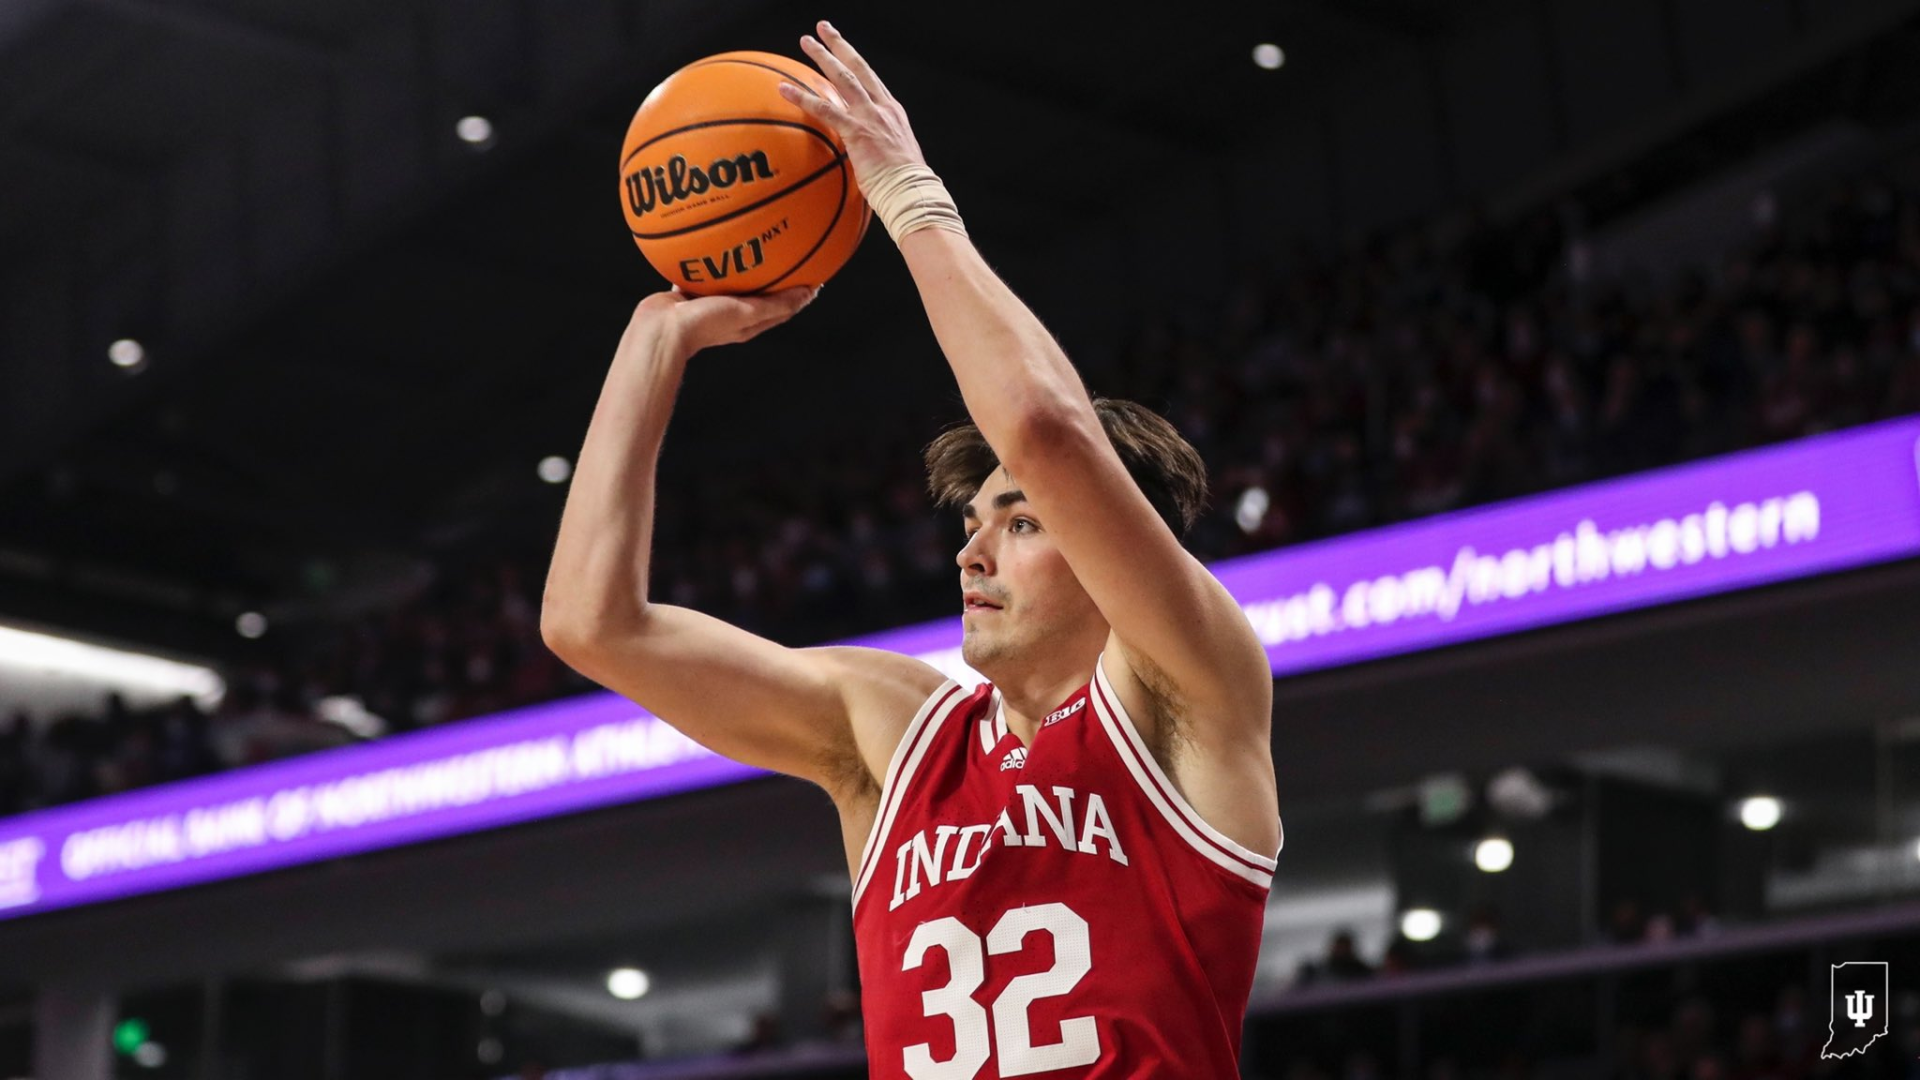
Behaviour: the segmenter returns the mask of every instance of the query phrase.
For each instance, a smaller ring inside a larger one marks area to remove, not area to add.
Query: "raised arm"
[[[648,591],[657,460],[677,391],[691,356],[703,347],[745,340],[791,317],[812,298],[812,289],[794,289],[769,297],[710,297],[691,300],[671,292],[649,297],[638,306],[615,354],[574,472],[544,593],[541,627],[547,647],[581,673],[629,698],[711,750],[740,762],[810,780],[839,798],[860,791],[885,771],[897,730],[942,679],[931,667],[910,658],[863,648],[790,649],[693,610],[649,602]]]
[[[1263,648],[1237,604],[1207,569],[1185,550],[1126,471],[1102,429],[1082,382],[1052,335],[993,272],[964,233],[934,226],[897,237],[937,339],[955,374],[970,415],[1112,630],[1110,645],[1149,696],[1200,722],[1186,729],[1188,736],[1227,757],[1247,752],[1269,759],[1271,679]],[[858,53],[827,24],[819,26],[826,45],[807,37],[802,45],[844,99],[834,103],[791,88],[782,93],[842,135],[863,188],[890,189],[892,178],[925,163],[902,108]],[[906,215],[939,218],[952,213],[930,195]]]

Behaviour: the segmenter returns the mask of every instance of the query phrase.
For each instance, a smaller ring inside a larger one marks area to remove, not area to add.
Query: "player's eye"
[[[1028,530],[1037,530],[1037,524],[1029,519],[1023,517],[1015,519],[1009,527],[1015,531],[1020,531],[1020,526],[1026,526]]]

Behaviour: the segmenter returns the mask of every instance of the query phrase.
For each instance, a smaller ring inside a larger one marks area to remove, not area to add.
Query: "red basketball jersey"
[[[852,906],[872,1080],[965,1080],[1040,1075],[1068,1080],[1137,1078],[1215,1080],[1234,1076],[1275,860],[1239,845],[1202,821],[1164,776],[1096,663],[1094,679],[1045,718],[1027,747],[1009,730],[991,684],[970,691],[950,681],[934,693],[908,726],[889,764],[878,815],[855,881]]]

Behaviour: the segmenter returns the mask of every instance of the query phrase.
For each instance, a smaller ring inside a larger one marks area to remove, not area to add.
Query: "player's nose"
[[[978,573],[992,573],[992,560],[989,543],[984,537],[988,530],[980,529],[971,536],[956,555],[956,564],[964,571],[972,571]]]

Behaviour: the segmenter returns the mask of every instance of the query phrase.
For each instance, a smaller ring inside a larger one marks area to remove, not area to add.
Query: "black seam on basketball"
[[[733,219],[764,206],[808,185],[836,168],[844,168],[844,160],[837,155],[835,159],[808,176],[781,190],[770,194],[760,200],[698,224],[664,232],[646,233],[630,230],[635,240],[660,240],[695,232]]]
[[[623,174],[633,158],[655,143],[685,132],[714,127],[734,125],[753,125],[795,128],[807,132],[832,147],[833,143],[828,134],[808,124],[793,121],[753,118],[731,118],[693,123],[661,133],[635,148],[621,160],[620,169]]]
[[[836,210],[826,229],[808,252],[785,272],[752,292],[765,293],[796,272],[809,261],[832,235],[845,210],[850,183],[843,163],[841,171],[842,189]]]
[[[802,82],[791,73],[762,62],[732,58],[713,58],[690,65],[686,70],[717,64],[738,64],[757,67],[780,74],[782,78],[799,86],[811,93],[818,94],[813,88]]]

